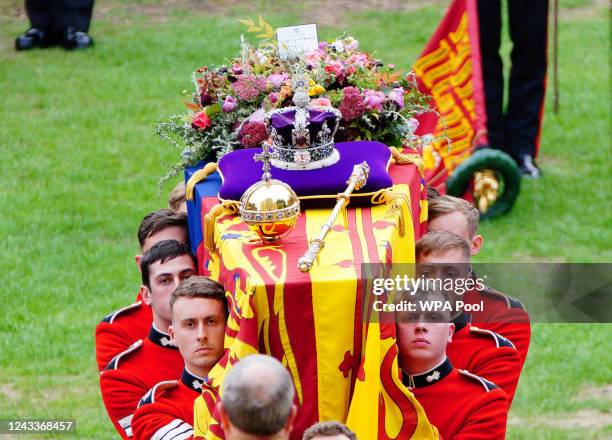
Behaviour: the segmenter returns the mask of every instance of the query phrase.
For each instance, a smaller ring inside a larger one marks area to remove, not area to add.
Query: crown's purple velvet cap
[[[271,125],[283,138],[286,144],[291,144],[291,133],[294,127],[296,110],[291,110],[286,112],[272,115],[271,120]],[[324,111],[313,109],[309,109],[309,129],[311,141],[314,141],[324,122],[327,122],[327,126],[332,131],[336,123],[336,115],[330,111]]]

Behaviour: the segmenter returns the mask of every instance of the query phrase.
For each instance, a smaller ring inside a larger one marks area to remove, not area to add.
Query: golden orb
[[[273,179],[259,181],[249,187],[241,197],[239,210],[241,218],[247,223],[252,231],[256,232],[265,243],[278,241],[292,231],[300,212],[300,202],[292,188],[284,182]]]

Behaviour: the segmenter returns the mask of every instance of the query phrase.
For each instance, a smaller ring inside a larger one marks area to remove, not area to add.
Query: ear
[[[140,294],[142,298],[143,303],[147,305],[151,305],[152,302],[150,289],[145,285],[141,285],[140,290]]]
[[[218,400],[216,404],[216,410],[220,416],[220,420],[221,426],[227,438],[227,436],[230,430],[230,424],[229,417],[223,406],[222,400]]]
[[[472,239],[470,246],[470,255],[473,256],[479,253],[482,246],[484,242],[484,239],[482,235],[476,234]]]
[[[141,267],[140,262],[141,264],[142,255],[140,254],[138,254],[134,256],[135,263],[139,271],[140,273],[141,271]]]
[[[455,329],[455,325],[454,323],[450,323],[449,325],[448,336],[447,342],[449,343],[452,342],[452,338],[454,334]]]
[[[173,324],[168,327],[168,333],[170,337],[170,340],[173,345],[178,347],[177,343],[176,342],[175,333],[173,328]]]
[[[287,433],[291,432],[293,428],[293,424],[297,415],[297,406],[293,403],[291,410],[291,411],[284,429]]]

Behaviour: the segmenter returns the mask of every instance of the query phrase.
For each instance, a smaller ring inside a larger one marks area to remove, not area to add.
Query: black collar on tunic
[[[178,347],[171,343],[169,335],[157,329],[154,324],[152,324],[150,330],[148,337],[153,343],[164,348],[172,349],[174,350],[178,350]]]
[[[440,365],[424,373],[416,375],[410,375],[403,371],[402,372],[402,380],[405,385],[411,388],[425,387],[436,383],[443,379],[451,373],[453,369],[453,367],[449,359],[447,357]]]
[[[208,379],[207,378],[203,378],[193,374],[185,367],[182,373],[181,378],[181,382],[189,388],[194,391],[201,393],[203,384],[207,383]]]

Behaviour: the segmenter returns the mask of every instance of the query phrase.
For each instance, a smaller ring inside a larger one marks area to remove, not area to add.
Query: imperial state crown
[[[334,136],[338,128],[341,118],[341,113],[333,107],[310,105],[310,99],[308,93],[308,81],[304,73],[295,73],[292,79],[292,86],[294,93],[293,100],[294,106],[274,110],[266,113],[265,122],[272,141],[274,151],[279,156],[272,160],[272,166],[288,170],[308,170],[326,167],[338,162],[340,156],[334,145]]]

